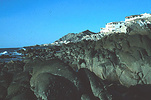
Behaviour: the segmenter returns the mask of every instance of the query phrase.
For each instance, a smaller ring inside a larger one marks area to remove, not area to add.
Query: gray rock
[[[107,91],[106,86],[103,81],[104,80],[101,80],[93,73],[86,69],[80,69],[79,72],[80,75],[84,77],[85,75],[85,79],[83,81],[87,79],[89,79],[87,81],[89,82],[86,82],[90,84],[86,84],[86,83],[85,81],[85,86],[89,86],[84,88],[88,88],[91,87],[89,88],[92,89],[87,91],[92,91],[92,95],[91,93],[88,93],[92,100],[112,100],[112,95],[108,93],[108,89]],[[86,95],[83,95],[82,98],[90,98]]]
[[[74,97],[75,95],[78,99],[80,93],[81,88],[80,81],[77,76],[75,72],[69,66],[65,64],[61,61],[57,59],[53,59],[55,60],[52,60],[40,62],[36,64],[32,65],[33,69],[32,78],[31,76],[30,84],[33,89],[34,92],[38,98],[43,98],[45,100],[49,100],[51,99],[47,99],[53,97],[54,99],[51,100],[59,100],[54,98],[59,98],[59,97],[51,95],[51,93],[55,92],[54,93],[54,95],[60,94],[60,96],[63,98],[68,98],[75,93]],[[49,94],[45,94],[49,92],[48,91],[52,92]],[[77,92],[74,91],[79,91],[79,93],[79,94],[76,94]],[[68,96],[66,92],[69,92],[69,97]],[[49,89],[46,87],[50,86],[50,88]],[[71,95],[70,94],[70,87],[71,89]],[[62,90],[60,89],[63,89],[62,92],[58,92]],[[53,85],[55,86],[51,86],[51,82]],[[72,90],[72,86],[73,88],[75,90]],[[68,91],[64,91],[68,89]],[[65,94],[61,94],[62,93],[66,93]],[[59,87],[61,88],[56,88]],[[60,90],[57,90],[58,89]]]
[[[99,77],[104,80],[117,81],[122,82],[120,83],[128,87],[132,85],[143,84],[150,84],[150,78],[148,77],[150,74],[150,68],[149,66],[151,65],[150,56],[151,49],[150,45],[151,39],[146,35],[141,35],[137,34],[133,35],[123,34],[111,34],[111,35],[103,37],[101,40],[97,41],[82,41],[78,43],[67,44],[69,45],[60,48],[61,51],[58,55],[56,52],[55,56],[70,64],[70,66],[75,65],[77,65],[77,68],[72,68],[75,69],[86,68],[93,72]],[[140,74],[137,73],[142,73],[140,77]]]
[[[7,88],[5,88],[5,87],[0,85],[0,99],[2,100],[6,97],[7,93]]]
[[[26,85],[22,83],[11,83],[7,90],[7,95],[6,100],[36,100],[36,98],[34,94],[30,89],[29,85],[26,84]]]
[[[67,43],[74,42],[74,43],[78,42],[82,40],[86,40],[84,39],[88,40],[87,39],[89,40],[89,37],[92,41],[92,39],[96,39],[97,41],[97,36],[99,40],[102,36],[99,35],[99,34],[92,32],[88,30],[85,31],[84,31],[80,33],[76,34],[78,33],[74,34],[76,33],[70,33],[64,36],[58,40],[53,43],[56,45],[57,45],[65,43],[66,44]]]
[[[68,80],[63,77],[56,76],[48,73],[40,73],[42,74],[38,74],[38,75],[35,79],[34,83],[36,84],[32,85],[32,88],[34,92],[38,99],[40,99],[40,98],[44,100],[71,100],[71,99],[74,100],[80,100],[80,95],[79,97],[78,91],[74,84]]]

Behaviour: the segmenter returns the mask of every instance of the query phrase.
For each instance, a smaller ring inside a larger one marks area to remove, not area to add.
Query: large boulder
[[[6,100],[36,100],[36,96],[34,94],[31,90],[29,86],[29,85],[21,83],[11,83],[7,90],[7,95]]]
[[[57,59],[53,59],[53,60],[39,62],[39,63],[32,64],[31,67],[33,67],[32,78],[31,76],[30,84],[32,89],[38,98],[44,98],[44,100],[51,100],[47,98],[59,98],[58,95],[63,98],[69,98],[73,96],[72,95],[76,96],[75,99],[75,100],[80,97],[79,96],[81,93],[81,88],[80,79],[79,81],[78,77],[74,71],[68,65]],[[54,95],[52,94],[54,91]],[[50,93],[48,92],[49,90],[50,92]],[[71,95],[70,93],[71,91]],[[69,97],[68,96],[69,94]]]
[[[65,100],[80,100],[80,96],[76,87],[72,82],[65,78],[60,76],[56,76],[49,73],[40,73],[42,74],[38,74],[37,77],[34,78],[34,83],[36,84],[32,85],[32,89],[39,100],[41,97],[41,99],[46,100],[62,100],[60,99]]]

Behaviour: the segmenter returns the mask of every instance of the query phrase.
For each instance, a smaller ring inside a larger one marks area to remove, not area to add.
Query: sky
[[[105,27],[105,24],[109,22],[122,21],[124,21],[126,16],[145,13],[151,13],[151,0],[142,0],[144,1],[138,0],[0,0],[0,48],[7,48],[18,47],[29,46],[39,44],[46,44],[51,43],[57,40],[63,36],[69,33],[78,33],[87,30],[87,29],[93,32],[99,32],[101,27]]]

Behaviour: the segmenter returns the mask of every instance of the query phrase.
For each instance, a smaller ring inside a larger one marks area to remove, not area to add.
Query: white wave
[[[24,48],[20,48],[17,50],[22,50],[26,51],[26,48],[22,47]]]
[[[22,53],[14,52],[13,51],[13,55],[22,55]]]
[[[8,53],[9,52],[5,51],[1,53],[0,54],[0,55],[4,55]]]
[[[25,51],[27,49],[23,48],[21,48]]]

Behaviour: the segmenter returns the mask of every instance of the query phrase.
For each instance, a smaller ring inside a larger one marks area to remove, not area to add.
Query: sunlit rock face
[[[126,22],[125,26],[126,25],[127,34],[132,34],[130,35],[135,34],[148,35],[151,31],[151,21],[147,19],[137,19],[139,20],[129,21],[131,22]]]
[[[151,68],[151,61],[149,60],[151,55],[151,45],[150,47],[151,40],[149,37],[150,33],[146,33],[149,35],[144,35],[136,34],[132,35],[124,34],[113,34],[103,37],[101,40],[97,41],[82,41],[78,43],[71,43],[61,48],[61,52],[56,54],[57,57],[64,61],[70,63],[68,64],[74,67],[72,68],[77,70],[81,68],[86,68],[93,72],[103,80],[118,81],[125,86],[129,87],[130,86],[140,84],[151,84],[151,78],[149,77],[151,74],[150,72]],[[78,66],[76,69],[74,65]]]
[[[95,41],[100,39],[102,39],[100,38],[104,36],[101,34],[92,32],[88,30],[78,33],[69,33],[58,40],[57,40],[53,43],[51,44],[55,45],[59,45],[63,44],[74,43],[79,42],[83,40],[94,40]]]

